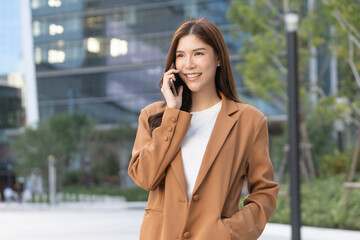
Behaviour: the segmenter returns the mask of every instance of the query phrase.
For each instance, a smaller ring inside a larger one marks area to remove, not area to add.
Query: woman
[[[140,233],[140,240],[163,240],[180,239],[213,240],[257,239],[263,231],[266,223],[275,209],[279,185],[273,181],[273,170],[269,155],[267,121],[265,116],[255,108],[239,101],[232,72],[226,45],[219,29],[208,20],[200,19],[187,21],[175,32],[169,51],[163,76],[160,82],[161,90],[165,101],[151,104],[141,111],[138,130],[128,171],[131,178],[141,187],[150,191]],[[249,194],[244,201],[244,207],[239,210],[239,202],[245,177],[248,185]],[[170,89],[170,78],[182,84],[178,88],[178,95]]]

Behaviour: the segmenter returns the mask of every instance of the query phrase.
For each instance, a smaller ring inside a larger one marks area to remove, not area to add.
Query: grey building
[[[86,0],[32,0],[34,46],[40,115],[40,120],[45,120],[55,114],[75,111],[97,119],[100,124],[112,124],[122,121],[136,122],[140,109],[152,102],[163,99],[158,84],[162,74],[165,61],[173,33],[182,22],[190,17],[203,16],[217,24],[222,31],[231,55],[232,63],[239,61],[237,54],[241,46],[240,42],[231,37],[230,31],[235,27],[226,19],[226,13],[230,5],[231,0],[171,0],[131,0],[108,0],[104,1]],[[235,77],[239,93],[246,94],[242,86],[240,73],[235,72]],[[271,109],[268,107],[263,110]]]
[[[11,154],[9,146],[9,140],[5,136],[3,132],[5,129],[18,127],[22,125],[22,118],[21,95],[21,90],[17,88],[6,86],[0,86],[0,200],[4,199],[3,196],[3,189],[7,186],[12,186],[15,181],[15,178],[13,170],[14,163],[12,154]]]
[[[8,129],[15,129],[23,126],[23,113],[21,87],[23,81],[21,74],[21,61],[22,57],[21,52],[21,32],[20,9],[20,5],[19,1],[2,1],[0,8],[0,200],[3,200],[3,189],[7,186],[13,186],[15,180],[14,171],[13,173],[14,160],[9,147],[10,141],[6,136],[5,131]]]

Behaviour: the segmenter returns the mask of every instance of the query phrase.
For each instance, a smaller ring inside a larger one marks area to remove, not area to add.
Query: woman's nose
[[[195,64],[194,63],[191,57],[189,57],[186,59],[185,68],[188,69],[193,69]]]

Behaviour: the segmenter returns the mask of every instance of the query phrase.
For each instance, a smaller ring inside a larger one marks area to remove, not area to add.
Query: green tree
[[[32,171],[36,170],[40,170],[43,177],[47,176],[47,159],[49,155],[60,152],[62,151],[61,146],[56,144],[55,135],[51,132],[48,124],[40,123],[37,129],[27,128],[25,130],[19,138],[12,143],[12,147],[15,153],[16,161],[15,171],[18,176],[28,176]]]
[[[250,1],[234,0],[228,12],[228,17],[239,28],[233,36],[238,36],[238,31],[246,34],[248,38],[242,39],[242,47],[240,55],[243,61],[235,67],[242,73],[245,86],[255,94],[276,105],[281,109],[286,110],[287,101],[286,60],[286,35],[284,25],[284,14],[290,10],[297,12],[300,18],[298,34],[299,73],[301,107],[300,118],[302,140],[311,142],[316,166],[324,154],[335,148],[335,142],[331,134],[335,119],[344,118],[345,112],[349,113],[347,118],[360,129],[359,120],[360,113],[359,108],[360,104],[359,93],[360,80],[356,77],[360,68],[359,57],[354,57],[356,47],[359,56],[359,36],[355,27],[360,25],[360,18],[354,13],[359,12],[360,7],[357,1],[346,0],[338,1],[315,1],[312,6],[307,5],[307,1],[297,0],[256,0]],[[334,53],[338,63],[338,92],[327,95],[323,92],[325,75],[330,65]],[[336,104],[336,96],[344,96],[349,100],[349,104],[344,103]],[[313,68],[316,61],[320,56],[323,60],[317,68]]]
[[[136,129],[129,124],[124,122],[120,122],[115,128],[105,132],[99,136],[99,141],[97,153],[95,163],[96,166],[93,170],[93,175],[97,177],[97,181],[104,181],[107,175],[107,182],[112,182],[116,179],[120,178],[119,181],[121,187],[125,187],[125,180],[127,172],[128,163],[131,156],[131,151],[134,140],[136,133]]]
[[[73,115],[56,115],[47,122],[38,124],[37,129],[26,128],[24,132],[12,145],[17,159],[16,172],[19,176],[27,176],[35,169],[40,170],[42,177],[47,180],[47,162],[48,156],[53,155],[56,161],[59,188],[66,182],[65,177],[68,171],[72,170],[76,161],[80,160],[82,168],[81,175],[91,171],[85,167],[87,156],[91,155],[91,148],[89,147],[94,141],[95,134],[94,130],[95,122],[82,115],[75,114]]]

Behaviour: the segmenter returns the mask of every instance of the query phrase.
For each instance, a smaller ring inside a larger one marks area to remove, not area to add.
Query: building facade
[[[34,48],[38,91],[40,119],[45,120],[55,114],[77,112],[96,119],[101,124],[114,124],[120,121],[137,122],[138,115],[141,109],[150,103],[162,99],[162,95],[158,86],[163,70],[172,35],[176,29],[183,21],[192,17],[204,16],[215,23],[222,31],[228,47],[233,65],[239,61],[237,54],[242,44],[231,36],[231,30],[235,28],[226,18],[226,14],[230,5],[231,0],[151,0],[117,0],[98,1],[92,0],[31,0],[33,22]],[[240,74],[234,71],[239,94],[245,93],[242,87]]]
[[[3,200],[3,189],[7,186],[11,186],[15,183],[14,166],[14,160],[9,147],[10,141],[4,132],[8,129],[15,129],[23,126],[23,97],[22,93],[23,87],[23,77],[21,73],[22,56],[21,41],[20,2],[17,0],[12,1],[5,1],[1,2],[0,11],[0,200]]]
[[[0,200],[4,200],[3,193],[3,189],[8,186],[12,187],[15,182],[15,177],[13,169],[14,167],[14,160],[9,147],[10,142],[7,138],[4,133],[4,129],[15,128],[22,126],[22,121],[23,117],[21,103],[21,90],[17,88],[13,87],[5,86],[0,85]]]
[[[13,87],[7,86],[1,86],[0,84],[0,129],[15,128],[22,126],[23,122],[22,106],[21,105],[22,101],[21,100],[21,89]]]

